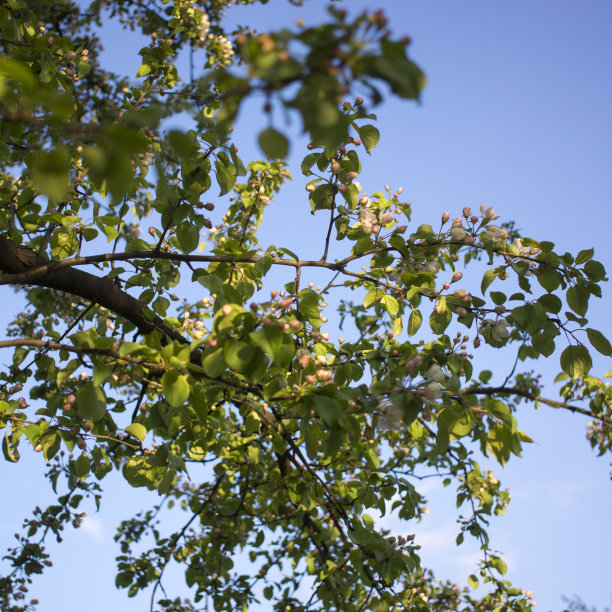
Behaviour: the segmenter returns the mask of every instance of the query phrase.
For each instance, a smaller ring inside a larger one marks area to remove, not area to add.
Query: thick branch
[[[498,395],[515,395],[535,402],[539,402],[554,408],[561,408],[593,418],[612,425],[612,419],[603,415],[597,415],[587,409],[565,402],[553,400],[537,395],[523,389],[512,387],[501,387],[464,389],[459,392],[460,395],[485,395],[489,396]]]
[[[122,290],[109,278],[101,278],[87,272],[54,264],[27,247],[22,246],[7,238],[0,237],[0,270],[14,279],[11,284],[28,284],[46,287],[82,297],[97,303],[133,323],[141,333],[147,334],[156,330],[170,338],[183,343],[189,343],[183,336],[163,323],[158,317],[152,318],[146,317],[144,304]],[[0,277],[1,281],[5,281],[5,277]]]

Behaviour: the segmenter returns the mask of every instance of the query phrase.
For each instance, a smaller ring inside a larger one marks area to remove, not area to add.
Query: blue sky
[[[402,187],[414,210],[413,222],[436,222],[446,209],[455,217],[465,205],[476,209],[481,201],[495,207],[502,220],[515,219],[526,235],[556,242],[560,251],[596,248],[596,257],[612,270],[609,212],[612,201],[612,86],[610,82],[612,3],[602,0],[542,2],[442,1],[431,2],[354,0],[337,4],[352,11],[383,7],[395,34],[412,36],[411,56],[427,72],[428,82],[421,105],[390,100],[377,109],[382,139],[359,181],[371,193],[386,183]],[[534,591],[539,610],[562,610],[561,595],[578,593],[593,606],[611,605],[612,531],[608,528],[612,497],[609,459],[595,457],[584,438],[586,419],[544,408],[523,407],[518,416],[523,429],[537,441],[525,450],[524,460],[512,460],[503,472],[485,461],[514,495],[506,516],[493,523],[492,540],[508,560],[510,580]],[[55,565],[34,586],[41,612],[120,609],[128,612],[145,610],[147,597],[130,601],[113,590],[114,529],[117,522],[153,499],[146,491],[127,491],[114,479],[100,515],[91,514],[82,530],[68,533],[65,546],[56,547]],[[391,521],[390,529],[417,531],[425,563],[435,568],[439,577],[463,582],[473,569],[475,547],[454,548],[456,529],[453,493],[428,484],[431,511],[421,525],[406,527]],[[263,235],[268,241],[298,251],[306,257],[319,255],[320,221],[307,213],[303,178],[295,168],[296,181],[274,203]],[[48,488],[40,476],[39,456],[16,465],[0,464],[0,475],[7,491],[18,487],[19,493],[4,506],[0,521],[0,546],[9,543],[15,530]],[[272,0],[267,6],[231,8],[229,19],[245,21],[257,29],[272,29],[291,24],[300,16],[310,25],[321,18],[325,2],[314,0],[297,9],[283,0]],[[139,41],[110,26],[103,31],[108,65],[133,76],[139,63]],[[254,101],[235,127],[241,154],[245,160],[258,155],[255,145],[261,102]],[[592,303],[591,325],[610,335],[609,311],[610,288],[604,287],[604,299]],[[556,355],[550,362],[539,364],[549,397],[555,394],[552,382],[559,369]],[[595,357],[595,374],[612,369],[610,359]],[[292,158],[297,163],[304,154],[302,139],[295,137]],[[14,299],[7,287],[1,289],[5,300]]]

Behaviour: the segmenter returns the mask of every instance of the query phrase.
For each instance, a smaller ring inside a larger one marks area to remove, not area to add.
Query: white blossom
[[[462,226],[456,225],[458,226],[453,226],[450,231],[450,233],[451,237],[455,240],[464,240],[467,235],[466,231],[465,230]]]
[[[495,208],[491,207],[486,208],[484,204],[482,202],[480,205],[480,210],[484,220],[494,220],[498,218],[499,218],[499,216],[495,214]]]
[[[482,333],[490,329],[491,337],[495,342],[504,342],[510,335],[507,328],[509,325],[505,319],[501,318],[496,321],[490,319],[486,319],[478,330]]]
[[[495,225],[489,225],[485,227],[486,234],[485,238],[493,242],[499,242],[505,239],[508,235],[506,230]]]
[[[443,394],[442,387],[438,382],[432,382],[425,386],[424,390],[424,394],[426,398],[430,401],[441,398]]]
[[[435,274],[434,275],[438,273],[440,269],[440,266],[439,262],[435,261],[431,261],[429,262],[425,262],[422,266],[423,271],[424,271],[428,273]]]
[[[395,405],[389,402],[386,402],[379,407],[380,413],[378,421],[378,425],[381,429],[390,430],[396,430],[400,428],[402,421],[403,414],[401,409]]]
[[[430,367],[426,373],[426,377],[435,382],[442,382],[445,378],[444,374],[441,367],[437,364],[433,363]]]

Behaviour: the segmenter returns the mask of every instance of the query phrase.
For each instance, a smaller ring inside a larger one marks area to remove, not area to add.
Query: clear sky
[[[609,211],[612,204],[612,85],[610,81],[612,5],[608,0],[558,1],[401,0],[353,0],[337,3],[352,11],[383,7],[395,34],[412,36],[411,56],[427,72],[428,82],[421,105],[390,100],[377,109],[382,138],[360,181],[370,193],[386,183],[401,187],[414,208],[414,222],[437,222],[443,210],[455,217],[463,206],[493,205],[504,220],[515,219],[527,236],[555,241],[560,250],[596,249],[596,257],[612,270]],[[508,562],[510,580],[533,591],[540,610],[562,610],[561,595],[580,594],[589,605],[612,606],[612,531],[609,527],[612,504],[609,459],[595,457],[584,438],[584,418],[556,413],[552,408],[522,408],[518,416],[521,425],[537,442],[497,474],[514,495],[506,515],[493,523],[492,540]],[[109,494],[99,515],[92,513],[81,530],[66,534],[66,545],[51,547],[56,552],[55,565],[33,586],[43,612],[96,612],[111,609],[139,612],[148,606],[147,597],[128,601],[124,592],[113,591],[113,558],[118,552],[112,540],[117,522],[152,499],[146,491],[127,491],[116,478],[106,486]],[[388,523],[393,530],[417,531],[425,563],[437,570],[437,576],[463,582],[474,567],[475,547],[455,548],[456,521],[453,494],[433,486],[428,490],[431,512],[418,527]],[[278,246],[288,246],[306,256],[319,254],[318,221],[307,215],[303,178],[295,167],[296,186],[289,186],[275,202],[264,237]],[[7,492],[17,487],[0,514],[0,544],[4,549],[27,514],[49,487],[40,478],[39,456],[16,465],[0,464],[0,476]],[[267,6],[230,9],[229,17],[262,30],[291,25],[300,16],[309,24],[320,20],[325,2],[314,0],[297,9],[284,0],[271,0]],[[136,53],[142,44],[113,26],[103,29],[108,66],[133,76],[140,62]],[[260,108],[256,101],[235,126],[241,155],[246,160],[258,155],[255,144]],[[610,336],[610,288],[604,288],[604,299],[592,303],[591,325]],[[555,393],[552,381],[559,370],[557,356],[539,365],[549,397]],[[611,359],[594,357],[596,375],[612,369]],[[304,155],[300,139],[293,142],[294,162]],[[14,299],[10,289],[2,287],[2,300]]]

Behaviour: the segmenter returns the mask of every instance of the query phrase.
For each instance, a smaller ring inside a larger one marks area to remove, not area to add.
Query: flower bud
[[[232,313],[232,308],[230,304],[224,304],[221,309],[223,315],[227,316]]]
[[[310,193],[312,193],[316,188],[316,186],[312,183],[310,183],[306,185],[306,191]]]
[[[467,219],[470,216],[471,212],[471,208],[469,207],[464,207],[462,211],[463,216]]]
[[[354,171],[349,171],[351,172],[347,172],[346,176],[347,180],[351,181],[358,177],[358,173]]]
[[[452,281],[450,282],[455,282],[459,281],[462,277],[463,276],[461,272],[458,271],[454,273],[452,277]]]
[[[447,223],[449,221],[450,217],[450,213],[448,212],[444,212],[442,215],[441,220],[443,224]]]

